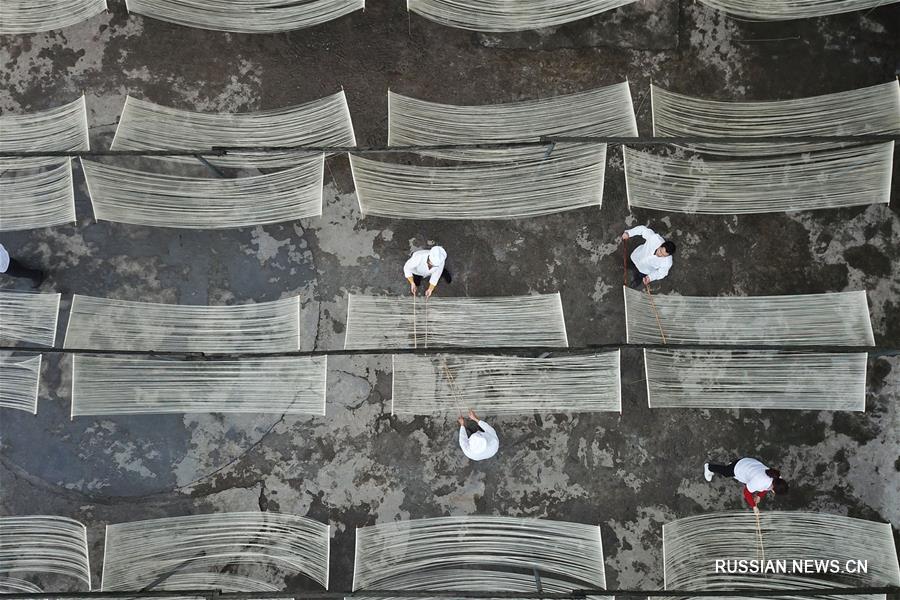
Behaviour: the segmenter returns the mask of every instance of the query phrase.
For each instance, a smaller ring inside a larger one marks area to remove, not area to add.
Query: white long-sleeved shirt
[[[430,277],[429,282],[431,286],[436,286],[442,274],[444,266],[443,264],[429,268],[427,262],[430,250],[420,250],[413,253],[404,265],[404,277],[407,278],[417,275],[423,277]]]
[[[474,433],[472,437],[477,436],[481,436],[488,442],[484,450],[476,453],[470,448],[469,437],[464,426],[460,426],[459,439],[459,443],[465,455],[472,460],[483,460],[491,457],[495,455],[499,448],[499,439],[494,429],[484,421],[479,420],[478,424],[484,431]]]
[[[656,250],[664,243],[665,239],[646,226],[637,226],[626,231],[629,237],[638,236],[644,237],[645,243],[637,247],[631,254],[631,259],[640,272],[648,276],[652,282],[666,277],[673,263],[672,256],[660,257],[655,254]]]
[[[767,466],[757,460],[752,458],[742,458],[735,464],[734,471],[734,478],[745,484],[749,492],[754,493],[762,492],[767,490],[773,485],[773,479],[766,474]]]
[[[8,270],[10,260],[10,256],[2,244],[0,244],[0,273],[4,273]]]

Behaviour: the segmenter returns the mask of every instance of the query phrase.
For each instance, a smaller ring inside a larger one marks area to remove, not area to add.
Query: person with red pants
[[[712,481],[714,474],[733,477],[744,484],[743,491],[744,499],[754,512],[758,512],[758,502],[770,491],[776,495],[782,495],[788,493],[789,487],[777,469],[771,469],[759,461],[753,458],[742,458],[727,465],[704,463],[704,475],[707,481]]]

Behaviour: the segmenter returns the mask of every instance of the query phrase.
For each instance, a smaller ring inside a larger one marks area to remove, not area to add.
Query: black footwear
[[[36,280],[32,280],[32,289],[36,289],[40,287],[45,279],[45,275],[43,271],[39,271],[39,275],[37,279]]]

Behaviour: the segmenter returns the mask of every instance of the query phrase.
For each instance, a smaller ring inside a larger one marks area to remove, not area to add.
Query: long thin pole
[[[214,146],[210,148],[149,150],[102,150],[32,151],[0,151],[0,158],[53,157],[148,156],[223,156],[251,152],[255,153],[278,152],[303,152],[332,154],[350,152],[357,154],[370,153],[401,153],[434,150],[469,149],[500,149],[542,147],[566,143],[599,143],[641,146],[711,143],[757,144],[762,143],[837,143],[868,144],[900,140],[900,136],[895,134],[871,135],[802,136],[746,136],[742,137],[714,136],[633,137],[613,136],[546,136],[537,141],[529,142],[506,142],[488,143],[387,146],[321,146],[317,145],[283,146]]]
[[[414,344],[414,349],[417,348],[417,335],[416,312],[416,294],[414,293],[412,294],[413,306],[413,314]]]
[[[304,599],[331,600],[341,600],[345,598],[437,598],[506,599],[583,600],[589,596],[610,596],[633,597],[644,599],[648,597],[743,597],[750,598],[769,597],[777,599],[786,595],[785,589],[724,589],[706,590],[596,589],[574,589],[568,593],[500,592],[482,591],[410,590],[309,591],[300,593]],[[260,596],[260,592],[222,592],[218,590],[200,589],[202,590],[111,592],[66,592],[63,597],[70,598],[100,599],[105,598],[118,600],[125,596],[132,598],[182,598],[187,596],[207,599],[232,600],[255,600]],[[803,588],[789,591],[789,596],[811,598],[834,596],[854,596],[878,594],[898,594],[900,588],[893,586],[869,586],[849,588]],[[4,600],[43,600],[54,595],[47,592],[4,593]],[[296,591],[265,592],[269,598],[293,598],[299,595]]]
[[[315,350],[291,350],[264,352],[207,351],[201,352],[143,349],[130,350],[95,348],[70,348],[29,345],[18,346],[0,345],[0,352],[29,352],[49,354],[95,354],[114,356],[169,357],[187,360],[230,360],[242,358],[293,356],[297,357],[332,356],[357,356],[392,354],[432,354],[442,352],[451,352],[457,354],[493,354],[501,356],[520,356],[524,354],[537,356],[548,352],[561,355],[576,355],[617,350],[668,349],[670,345],[657,343],[612,343],[594,343],[577,346],[483,346],[476,347],[448,345],[432,347],[427,352],[405,347],[386,350],[382,348],[339,348]],[[811,345],[789,344],[736,344],[714,343],[680,343],[676,345],[681,350],[777,351],[801,354],[829,353],[836,354],[851,354],[864,353],[873,358],[880,357],[900,356],[900,348],[881,346],[845,346],[830,344]]]
[[[645,288],[648,295],[649,300],[657,322],[661,337],[663,346],[667,344],[662,325],[660,319],[658,311],[657,311],[649,285],[645,283]]]
[[[448,379],[448,383],[451,391],[451,396],[453,399],[459,415],[460,417],[464,416],[461,409],[457,396],[456,391],[455,380],[450,372],[448,367],[444,356],[441,356],[440,361],[441,359],[442,366]]]
[[[758,509],[754,511],[756,523],[756,527],[758,540],[760,562],[764,564],[765,562],[765,555],[764,550],[763,539],[761,531],[760,516]]]

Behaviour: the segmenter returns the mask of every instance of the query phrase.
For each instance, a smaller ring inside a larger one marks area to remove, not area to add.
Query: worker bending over
[[[435,246],[428,250],[421,250],[414,252],[404,265],[404,275],[410,285],[411,293],[415,296],[424,277],[428,277],[430,282],[424,296],[430,297],[441,279],[449,284],[453,280],[446,266],[447,253],[442,246]]]
[[[460,426],[459,433],[459,443],[464,453],[469,459],[477,461],[488,459],[496,454],[499,448],[499,440],[495,430],[485,422],[479,419],[474,411],[470,409],[468,415],[469,421],[460,415],[458,422]]]
[[[711,481],[714,474],[732,477],[744,484],[743,493],[744,498],[754,512],[758,512],[758,503],[770,490],[776,495],[788,494],[789,488],[787,482],[781,478],[780,473],[777,469],[771,469],[759,461],[753,458],[743,458],[726,465],[708,463],[704,464],[704,475],[707,481]]]
[[[628,268],[631,288],[638,289],[643,285],[648,285],[652,281],[660,280],[666,277],[673,264],[673,258],[676,248],[674,243],[665,239],[646,226],[637,226],[624,232],[621,238],[626,241],[634,236],[641,236],[645,241],[632,252],[628,262]]]

